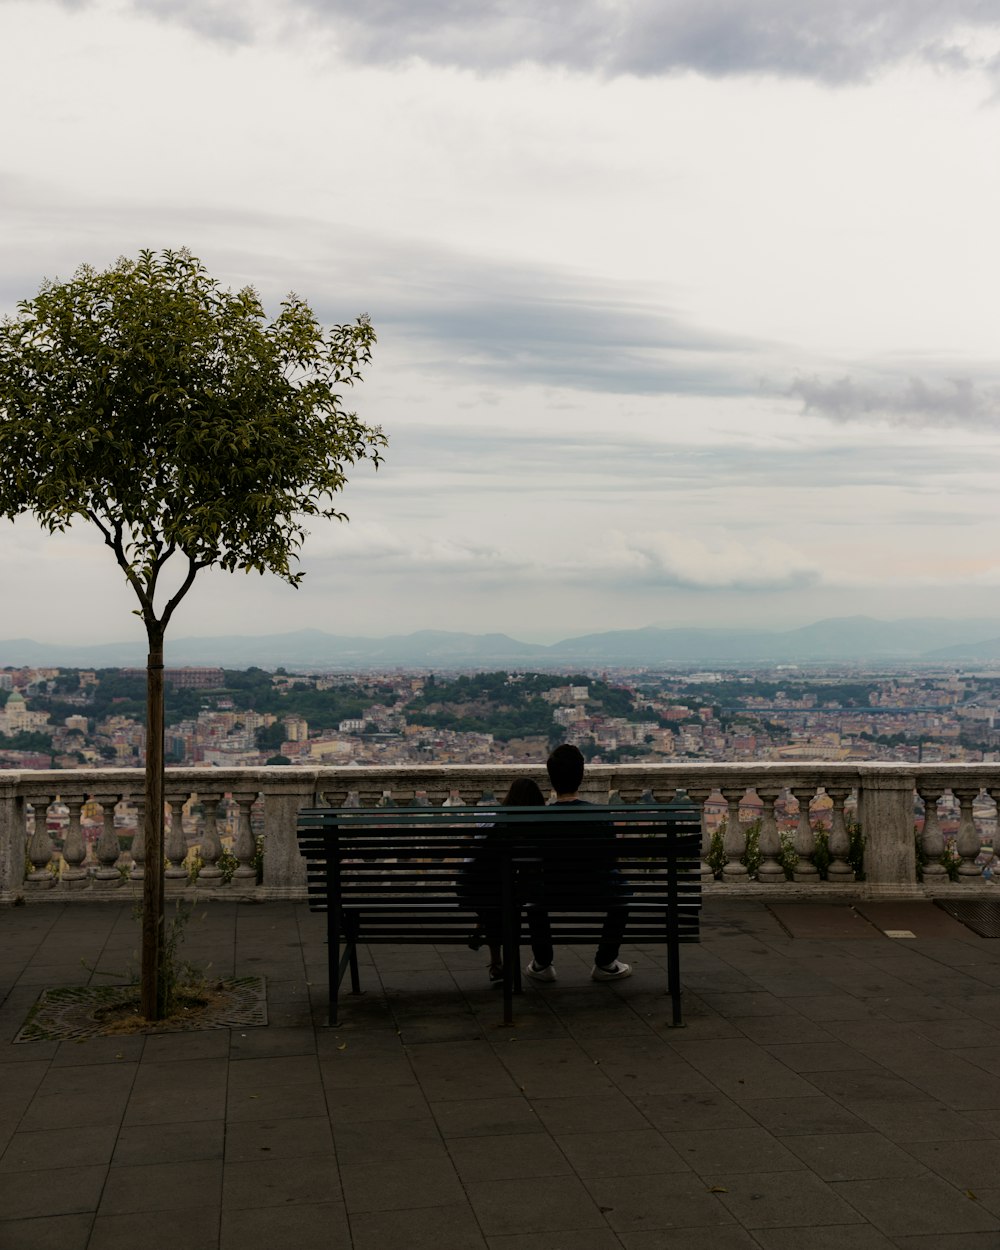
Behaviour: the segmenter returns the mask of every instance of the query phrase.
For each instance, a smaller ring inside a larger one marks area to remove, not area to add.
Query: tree
[[[345,468],[367,458],[378,465],[385,437],[344,409],[339,388],[359,382],[376,337],[367,317],[324,330],[305,301],[290,294],[269,321],[254,290],[225,291],[190,252],[165,250],[122,259],[103,273],[83,265],[69,282],[47,282],[0,325],[0,517],[30,514],[52,534],[82,519],[97,527],[137,597],[148,640],[142,984],[142,1011],[150,1020],[162,1016],[163,860],[163,646],[167,624],[201,570],[210,567],[275,574],[295,587],[304,575],[294,568],[308,516],[345,520],[332,501],[346,481]]]

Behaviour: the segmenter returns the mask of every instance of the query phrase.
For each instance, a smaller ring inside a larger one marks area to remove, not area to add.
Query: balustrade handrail
[[[909,896],[974,887],[983,884],[973,803],[983,789],[1000,799],[1000,764],[789,761],[685,762],[591,765],[581,792],[595,801],[613,794],[622,801],[669,800],[677,789],[685,790],[703,809],[703,874],[708,889],[772,891],[781,895],[851,890],[871,896]],[[315,805],[470,802],[500,797],[515,777],[531,776],[546,786],[544,765],[427,764],[382,766],[174,767],[166,769],[168,892],[237,892],[258,897],[304,897],[304,873],[295,842],[295,818],[300,807]],[[135,768],[0,770],[0,901],[123,897],[142,883],[142,839],[133,839],[130,854],[121,850],[130,835],[113,816],[122,799],[141,812],[144,771]],[[936,802],[949,790],[960,814],[956,833],[945,838]],[[925,804],[920,847],[914,839],[915,795]],[[66,828],[54,839],[48,835],[56,799],[67,809],[57,818]],[[43,810],[47,818],[28,839],[28,807]],[[190,851],[198,848],[201,864],[196,883],[191,885]],[[258,838],[263,837],[263,876],[258,880]],[[196,831],[188,799],[201,801]],[[92,799],[99,805],[100,817],[88,816],[84,805]],[[863,838],[863,881],[857,876]]]

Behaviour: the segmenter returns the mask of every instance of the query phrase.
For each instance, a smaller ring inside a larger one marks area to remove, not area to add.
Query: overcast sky
[[[174,637],[308,628],[375,635],[429,628],[505,631],[529,641],[652,624],[792,627],[835,614],[1000,616],[1000,362],[996,340],[1000,268],[1000,12],[994,0],[314,0],[0,0],[0,95],[5,123],[0,155],[0,312],[86,261],[101,268],[142,248],[190,247],[227,286],[255,285],[271,310],[293,289],[331,323],[369,312],[380,340],[371,370],[350,405],[390,437],[384,467],[358,469],[342,501],[351,522],[316,525],[303,551],[304,583],[296,592],[275,579],[204,573],[172,623]],[[0,638],[102,641],[142,635],[114,559],[85,529],[50,538],[25,521],[0,523]]]

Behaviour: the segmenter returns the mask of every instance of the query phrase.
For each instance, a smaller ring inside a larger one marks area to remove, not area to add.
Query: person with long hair
[[[484,942],[489,948],[490,959],[488,974],[491,983],[501,983],[503,978],[500,901],[498,895],[497,865],[494,856],[489,854],[489,834],[476,835],[487,843],[470,861],[465,872],[462,892],[476,909],[478,917],[478,928],[468,944],[475,950]],[[540,807],[545,805],[545,797],[537,783],[532,778],[520,777],[513,780],[500,806]]]

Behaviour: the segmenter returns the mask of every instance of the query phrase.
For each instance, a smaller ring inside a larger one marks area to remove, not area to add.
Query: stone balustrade
[[[715,764],[692,761],[659,765],[597,765],[589,767],[583,793],[593,800],[666,801],[682,788],[703,809],[703,875],[707,891],[800,896],[906,897],[992,889],[975,860],[982,844],[972,804],[996,817],[985,796],[1000,798],[1000,764],[913,765],[782,762]],[[166,887],[169,894],[188,897],[304,898],[305,877],[295,838],[296,814],[304,806],[490,802],[501,798],[514,777],[531,776],[548,788],[541,766],[425,766],[314,768],[167,769],[166,779]],[[0,902],[77,901],[135,897],[145,870],[141,835],[143,776],[139,769],[0,771]],[[959,812],[957,831],[948,848],[952,872],[941,862],[947,848],[938,812],[941,799]],[[916,795],[926,814],[919,840],[915,836]]]

